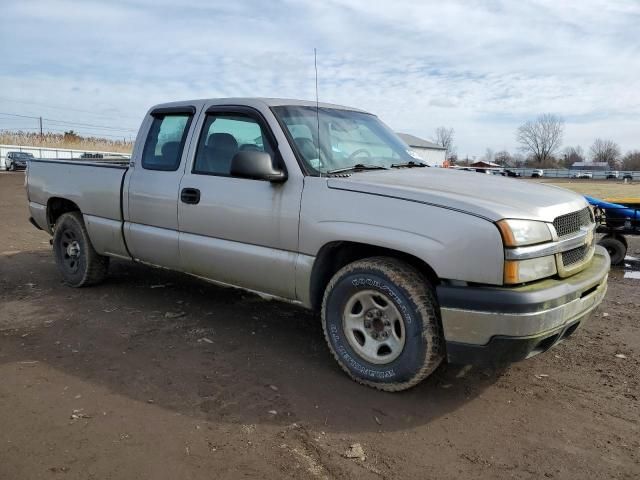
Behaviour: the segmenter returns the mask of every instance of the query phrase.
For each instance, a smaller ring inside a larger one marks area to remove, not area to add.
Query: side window
[[[273,150],[260,125],[255,119],[243,115],[221,114],[211,114],[206,117],[199,141],[193,171],[195,173],[229,176],[230,172],[231,161],[237,152],[248,150],[266,152],[273,156]]]
[[[188,114],[180,114],[170,114],[154,117],[144,148],[142,158],[142,167],[151,170],[176,171],[180,163],[182,152],[192,116]]]

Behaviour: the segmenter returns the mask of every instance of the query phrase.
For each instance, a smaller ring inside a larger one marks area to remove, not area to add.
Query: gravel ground
[[[392,479],[423,478],[443,479],[640,478],[640,279],[631,278],[623,269],[612,270],[608,295],[598,312],[568,340],[544,354],[497,372],[444,366],[415,389],[397,394],[383,393],[354,384],[340,371],[325,346],[318,319],[304,310],[234,290],[215,287],[183,275],[124,262],[113,262],[109,280],[98,287],[77,290],[64,287],[52,259],[47,235],[29,226],[22,173],[0,173],[0,422],[0,478],[13,480],[50,478],[83,479],[387,478]],[[630,254],[640,256],[640,242],[633,241]],[[640,268],[632,259],[627,267]]]

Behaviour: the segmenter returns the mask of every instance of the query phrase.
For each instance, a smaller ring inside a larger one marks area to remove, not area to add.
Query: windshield
[[[279,106],[272,109],[291,136],[294,146],[310,174],[315,175],[329,173],[335,170],[347,169],[356,165],[387,168],[402,163],[421,162],[420,158],[390,129],[375,116],[367,113],[329,108],[319,108],[308,106]]]
[[[33,155],[29,153],[23,152],[16,152],[15,151],[14,156],[16,159],[29,159],[33,158]]]

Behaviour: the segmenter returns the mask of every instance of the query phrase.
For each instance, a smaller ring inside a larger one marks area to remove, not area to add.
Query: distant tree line
[[[623,155],[618,144],[610,139],[596,138],[586,154],[581,146],[568,146],[561,150],[564,133],[564,122],[562,118],[550,113],[546,113],[524,123],[516,131],[516,140],[520,146],[517,153],[511,153],[504,150],[495,152],[488,147],[482,160],[495,163],[502,166],[521,167],[527,166],[539,168],[570,168],[575,162],[605,162],[611,170],[640,170],[640,150],[630,151]],[[455,149],[447,149],[447,158],[455,163],[462,164],[469,163],[469,159],[463,160],[456,158]],[[453,146],[453,130],[441,127],[436,130],[436,138],[440,139],[440,133],[450,131],[449,142]],[[437,143],[444,146],[443,142],[439,141]]]
[[[568,146],[562,152],[560,149],[564,132],[564,121],[559,117],[548,113],[539,116],[536,120],[526,122],[517,129],[516,138],[520,146],[520,151],[526,155],[526,164],[550,167],[559,167],[570,168],[575,162],[584,162],[588,159],[592,162],[599,162],[606,163],[610,169],[636,170],[640,169],[640,151],[631,151],[623,156],[617,143],[608,139],[596,138],[590,147],[588,157],[580,146]]]

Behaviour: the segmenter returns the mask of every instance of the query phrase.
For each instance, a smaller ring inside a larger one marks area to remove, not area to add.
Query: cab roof
[[[185,106],[199,106],[204,104],[213,105],[237,105],[256,106],[260,105],[269,107],[282,106],[295,106],[316,107],[316,102],[307,100],[261,97],[230,97],[228,98],[215,98],[203,99],[185,100],[154,105],[152,109],[168,107]],[[360,109],[331,103],[319,102],[318,105],[321,108],[329,108],[366,113],[370,113]]]

